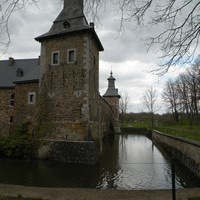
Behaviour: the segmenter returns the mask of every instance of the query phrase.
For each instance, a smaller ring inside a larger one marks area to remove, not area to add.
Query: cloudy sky
[[[152,31],[145,28],[141,29],[136,27],[131,27],[130,24],[125,24],[123,35],[118,33],[119,26],[118,13],[108,5],[107,7],[102,9],[99,15],[100,21],[97,26],[96,31],[104,47],[105,51],[100,53],[100,93],[103,95],[107,87],[107,78],[109,77],[111,69],[113,71],[113,75],[116,79],[116,86],[118,89],[120,94],[126,92],[130,98],[130,103],[128,111],[135,112],[146,111],[141,101],[144,91],[149,87],[154,87],[159,94],[157,102],[161,108],[160,112],[166,112],[165,106],[161,106],[162,103],[161,98],[162,89],[166,80],[170,77],[174,77],[180,70],[173,69],[167,74],[161,78],[149,72],[157,67],[159,53],[155,48],[148,52],[144,39],[149,36]],[[40,0],[37,7],[34,5],[29,6],[24,10],[14,13],[10,19],[9,26],[11,37],[11,44],[6,54],[1,55],[0,59],[3,60],[11,56],[18,59],[39,57],[40,51],[40,44],[33,39],[36,37],[47,32],[50,28],[54,19],[55,19],[62,9],[62,5],[59,0]]]

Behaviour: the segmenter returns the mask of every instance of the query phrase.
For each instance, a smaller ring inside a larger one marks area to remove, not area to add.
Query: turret
[[[116,80],[113,76],[113,74],[111,70],[110,77],[106,80],[108,80],[108,88],[106,92],[103,96],[104,99],[110,104],[112,108],[112,112],[113,116],[112,118],[115,132],[118,133],[120,132],[119,119],[119,103],[120,95],[118,93],[118,89],[115,88],[115,80]]]
[[[99,97],[99,52],[103,51],[103,47],[94,29],[93,23],[88,24],[83,12],[83,0],[65,0],[63,9],[56,19],[48,32],[36,38],[35,39],[41,43],[41,63],[40,91],[41,95],[39,109],[40,109],[39,113],[40,121],[43,125],[50,138],[66,139],[76,141],[82,141],[91,138],[91,133],[95,124],[98,128],[98,111],[97,104]]]

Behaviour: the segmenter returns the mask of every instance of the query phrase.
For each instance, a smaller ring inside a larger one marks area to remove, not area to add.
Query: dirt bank
[[[107,190],[89,189],[71,188],[73,189],[67,188],[51,188],[31,187],[12,185],[0,184],[0,195],[5,196],[10,196],[15,197],[20,194],[24,197],[37,198],[41,198],[47,200],[135,200],[168,200],[172,199],[170,190],[133,190],[129,191],[119,190]],[[181,189],[177,190],[176,194],[177,196],[177,200],[188,200],[189,197],[195,197],[200,196],[200,188],[193,188],[191,189]]]

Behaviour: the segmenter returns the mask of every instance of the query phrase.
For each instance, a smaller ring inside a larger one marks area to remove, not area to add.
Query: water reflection
[[[152,143],[148,138],[142,135],[119,135],[111,142],[106,140],[103,150],[103,154],[100,163],[94,166],[81,165],[77,165],[55,162],[33,161],[2,160],[0,160],[0,183],[16,184],[32,186],[55,187],[73,187],[96,188],[103,188],[124,189],[128,190],[135,189],[171,189],[171,170],[170,163]],[[176,187],[179,188],[189,186],[187,179],[183,178],[179,172],[176,176]],[[177,171],[180,172],[181,168]]]
[[[110,150],[106,148],[106,152],[109,152],[106,157],[107,160],[103,159],[101,165],[106,166],[101,174],[102,174],[103,180],[102,178],[98,185],[102,188],[132,189],[167,189],[171,188],[171,172],[170,165],[169,161],[165,159],[156,147],[152,143],[148,138],[142,135],[122,135],[117,137],[112,145]],[[181,185],[178,181],[176,184],[177,188],[181,188]]]

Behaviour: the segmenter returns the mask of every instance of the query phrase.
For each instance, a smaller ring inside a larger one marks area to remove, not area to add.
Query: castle
[[[32,134],[37,134],[41,137],[49,141],[48,145],[40,149],[40,157],[50,159],[78,163],[95,163],[101,153],[102,143],[102,139],[108,135],[111,131],[120,132],[119,123],[119,100],[120,96],[115,86],[115,80],[111,73],[108,79],[108,89],[102,98],[99,94],[99,52],[104,50],[102,45],[94,29],[94,23],[88,24],[83,12],[83,0],[65,0],[63,9],[48,32],[34,39],[41,43],[41,54],[39,58],[35,59],[20,59],[9,58],[9,60],[0,61],[0,134],[5,135],[14,130],[23,123],[28,123]]]

